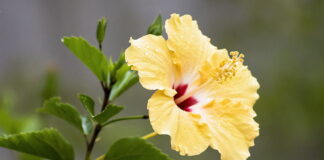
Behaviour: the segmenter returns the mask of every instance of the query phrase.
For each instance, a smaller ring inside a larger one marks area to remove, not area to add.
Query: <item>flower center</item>
[[[178,107],[183,110],[189,112],[193,111],[192,110],[190,107],[195,104],[198,103],[198,100],[192,96],[187,97],[185,94],[187,90],[188,86],[188,84],[181,84],[173,88],[177,91],[177,93],[174,97],[174,100]],[[184,98],[186,99],[183,99]]]

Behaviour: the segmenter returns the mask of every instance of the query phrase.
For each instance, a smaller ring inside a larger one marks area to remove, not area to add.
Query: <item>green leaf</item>
[[[148,143],[144,140],[140,138],[135,137],[133,138],[125,138],[121,139],[114,143],[107,153],[104,160],[171,160],[168,156],[160,151],[151,144]]]
[[[94,115],[94,111],[95,103],[91,97],[84,94],[79,94],[78,97],[81,102],[83,106],[92,117]]]
[[[163,29],[162,20],[162,16],[159,14],[157,17],[149,27],[147,31],[147,34],[151,34],[159,36],[160,35],[162,35]]]
[[[99,123],[103,123],[107,121],[114,116],[123,110],[124,108],[123,106],[119,106],[111,104],[110,104],[104,111],[97,115],[92,118]]]
[[[54,97],[47,100],[44,102],[44,106],[38,109],[38,111],[45,113],[47,113],[53,115],[66,121],[71,124],[82,132],[83,132],[83,130],[81,116],[77,110],[71,105],[66,103],[62,103],[60,97]]]
[[[86,40],[81,37],[63,37],[62,42],[69,48],[71,52],[81,60],[98,78],[101,81],[107,82],[108,70],[108,62],[106,57],[100,50],[93,46],[89,44]]]
[[[111,101],[115,100],[118,97],[125,91],[132,86],[138,82],[138,76],[135,71],[130,70],[130,67],[125,64],[117,71],[116,76],[116,82],[113,86],[111,90],[111,91],[109,99]]]
[[[121,52],[119,58],[116,63],[115,66],[114,70],[115,68],[115,70],[119,70],[121,66],[122,67],[126,62],[125,61],[125,52]]]
[[[33,132],[29,132],[12,135],[4,136],[0,136],[0,146],[6,148],[33,155],[49,159],[58,160],[74,160],[74,152],[72,147],[62,136],[57,130],[53,129],[44,129],[44,130]]]
[[[90,118],[88,117],[81,117],[82,123],[82,125],[83,133],[87,135],[90,134],[93,128],[93,124]]]
[[[107,84],[111,84],[112,82],[110,81],[114,81],[115,73],[115,65],[111,57],[109,57],[108,62],[108,71]]]
[[[98,43],[100,44],[104,41],[105,37],[106,28],[107,24],[107,21],[105,17],[102,18],[98,21],[96,33]]]

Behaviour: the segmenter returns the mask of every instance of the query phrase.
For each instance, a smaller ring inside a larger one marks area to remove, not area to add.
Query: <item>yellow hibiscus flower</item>
[[[256,115],[252,107],[258,98],[257,90],[259,87],[257,80],[253,77],[247,67],[243,63],[243,55],[236,52],[228,53],[226,49],[218,49],[210,43],[210,39],[202,34],[198,27],[197,22],[192,20],[190,15],[179,16],[178,14],[172,14],[170,19],[166,20],[165,27],[169,39],[165,40],[162,36],[146,35],[136,40],[130,39],[131,46],[126,50],[125,54],[128,65],[132,66],[132,69],[138,71],[140,82],[144,88],[151,90],[157,90],[148,101],[149,118],[155,132],[159,134],[163,134],[170,135],[172,149],[179,151],[181,155],[188,155],[190,156],[199,154],[205,150],[210,146],[220,152],[222,160],[243,160],[249,157],[249,147],[254,145],[254,138],[258,136],[259,132],[258,124],[253,119]]]

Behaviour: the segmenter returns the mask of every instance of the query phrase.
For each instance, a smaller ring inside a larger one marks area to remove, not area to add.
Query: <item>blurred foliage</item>
[[[1,116],[0,125],[0,134],[2,135],[17,134],[21,132],[25,132],[34,131],[40,129],[42,125],[40,118],[36,113],[32,114],[27,114],[17,113],[17,110],[20,110],[21,108],[17,106],[16,101],[18,101],[16,93],[12,90],[2,90],[0,93],[0,118]],[[44,100],[57,94],[58,88],[58,78],[57,71],[53,68],[49,68],[45,73],[44,78],[43,85],[40,96],[34,97],[40,102]],[[19,153],[18,156],[21,160],[40,160],[41,158],[32,155],[21,153]]]
[[[45,100],[54,96],[57,96],[58,92],[58,74],[56,70],[56,68],[52,67],[50,68],[49,68],[45,74],[43,88],[41,94],[42,100]]]
[[[40,127],[40,122],[37,116],[33,115],[16,115],[14,111],[14,102],[15,104],[14,93],[11,91],[3,91],[0,95],[0,115],[1,119],[0,124],[0,130],[4,133],[9,134],[13,134],[21,132],[30,131],[37,129]]]

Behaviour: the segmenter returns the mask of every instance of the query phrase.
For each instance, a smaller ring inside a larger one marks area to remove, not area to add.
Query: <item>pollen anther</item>
[[[211,74],[211,75],[217,82],[222,83],[234,77],[235,76],[237,71],[238,65],[239,64],[244,62],[244,54],[240,54],[239,52],[235,51],[231,52],[230,51],[231,58],[226,60],[222,61],[220,65],[214,69],[214,70]]]

